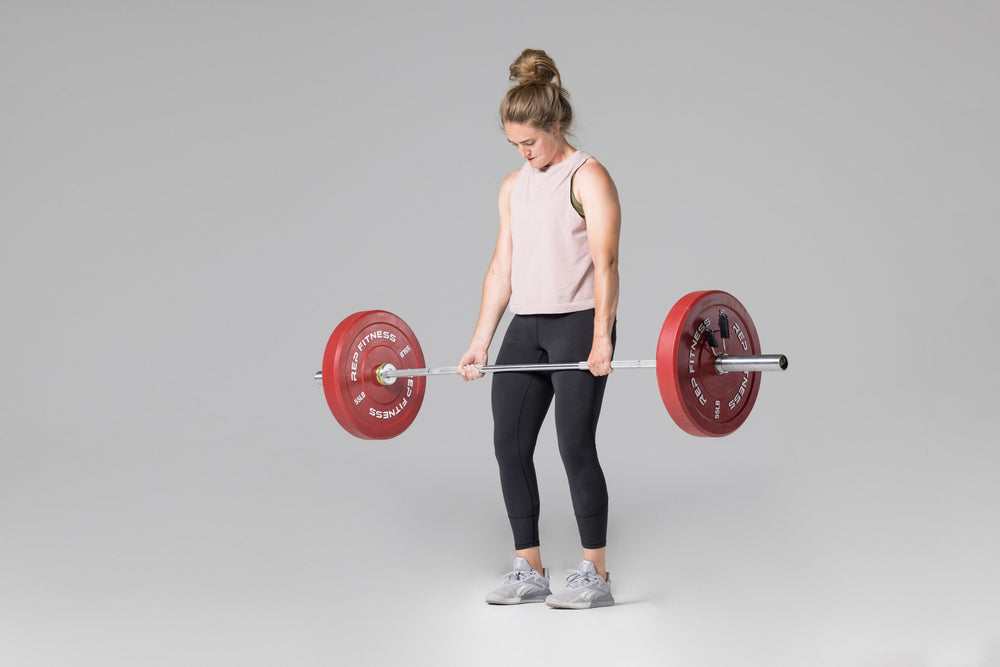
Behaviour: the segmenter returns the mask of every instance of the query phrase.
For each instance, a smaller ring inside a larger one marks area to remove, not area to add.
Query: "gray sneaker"
[[[527,560],[521,557],[516,557],[513,566],[513,571],[507,574],[504,584],[486,596],[486,602],[490,604],[510,605],[515,604],[542,602],[551,594],[548,577],[533,570]]]
[[[545,601],[548,606],[553,608],[582,609],[615,605],[610,588],[610,573],[607,580],[598,574],[592,562],[583,560],[575,571],[570,569],[566,589],[560,593],[548,596]]]

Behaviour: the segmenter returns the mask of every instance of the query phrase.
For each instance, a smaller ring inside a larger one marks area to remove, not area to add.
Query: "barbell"
[[[786,370],[788,362],[784,354],[761,355],[757,331],[746,309],[735,297],[721,290],[693,291],[676,302],[663,322],[657,343],[655,360],[615,360],[611,365],[613,369],[655,368],[662,403],[678,426],[691,435],[713,437],[729,435],[748,418],[760,388],[760,372]],[[343,320],[332,332],[326,347],[321,370],[314,377],[322,385],[329,408],[340,425],[351,434],[362,439],[389,439],[402,433],[412,424],[422,404],[427,376],[457,374],[457,367],[424,367],[424,355],[411,328],[399,317],[384,310],[357,311]],[[489,365],[476,366],[481,373],[588,371],[587,361],[557,363]]]

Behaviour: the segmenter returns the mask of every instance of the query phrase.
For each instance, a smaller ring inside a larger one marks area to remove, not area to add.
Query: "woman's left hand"
[[[587,362],[591,373],[595,376],[605,376],[612,372],[611,364],[612,354],[613,352],[610,338],[595,338]]]

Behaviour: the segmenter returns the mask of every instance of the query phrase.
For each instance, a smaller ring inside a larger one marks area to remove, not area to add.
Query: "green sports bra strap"
[[[581,218],[586,218],[582,204],[579,201],[575,196],[573,184],[575,179],[576,173],[583,165],[581,164],[573,174],[571,177],[570,188],[570,202],[575,211],[579,214]]]

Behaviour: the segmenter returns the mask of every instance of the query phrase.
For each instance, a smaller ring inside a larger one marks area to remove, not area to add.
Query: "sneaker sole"
[[[515,598],[511,599],[486,599],[486,603],[493,605],[513,605],[545,602],[545,598],[532,599]]]
[[[616,603],[613,598],[604,600],[576,603],[553,601],[546,600],[546,604],[551,608],[558,609],[573,609],[577,610],[612,606]]]

